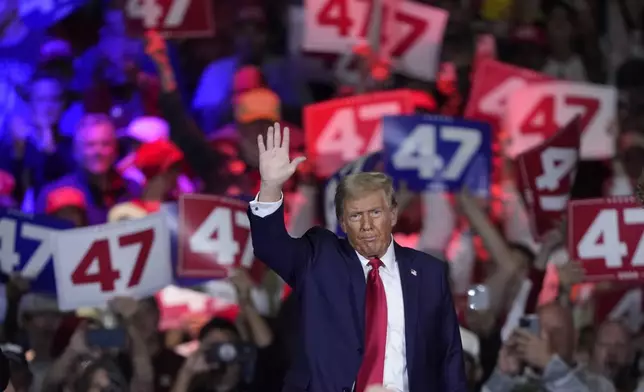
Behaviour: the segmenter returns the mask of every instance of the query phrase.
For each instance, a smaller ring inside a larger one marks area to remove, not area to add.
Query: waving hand
[[[281,196],[281,189],[284,183],[295,173],[297,166],[305,160],[305,157],[297,157],[290,161],[289,154],[289,128],[285,126],[282,137],[281,127],[279,123],[275,123],[274,127],[269,127],[266,138],[266,144],[262,135],[258,135],[258,142],[261,182],[260,197],[259,201],[277,201]]]

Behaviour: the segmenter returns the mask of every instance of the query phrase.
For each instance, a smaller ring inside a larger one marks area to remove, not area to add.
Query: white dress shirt
[[[379,272],[384,286],[387,303],[387,329],[383,383],[385,387],[394,392],[409,392],[406,358],[405,331],[404,306],[402,287],[399,270],[392,241],[381,260],[384,265]],[[258,201],[256,197],[250,204],[251,212],[258,217],[265,217],[277,211],[284,200],[268,203]],[[368,264],[369,260],[356,252],[358,258],[362,264],[366,280],[370,268]]]

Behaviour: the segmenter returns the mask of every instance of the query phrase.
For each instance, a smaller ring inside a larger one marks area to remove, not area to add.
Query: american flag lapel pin
[[[417,271],[413,269],[411,269],[411,273],[413,276],[417,276]]]

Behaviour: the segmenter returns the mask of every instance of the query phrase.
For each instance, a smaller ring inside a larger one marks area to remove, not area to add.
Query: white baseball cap
[[[160,140],[165,140],[169,139],[169,125],[165,120],[159,117],[151,116],[144,116],[133,119],[125,130],[124,134],[121,136],[129,137],[143,143],[148,143]]]

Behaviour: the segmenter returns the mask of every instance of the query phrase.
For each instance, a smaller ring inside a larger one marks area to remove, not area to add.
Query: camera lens
[[[222,344],[219,348],[219,356],[222,361],[227,362],[231,362],[235,360],[237,356],[237,351],[236,347],[232,344],[228,343],[224,344]]]

